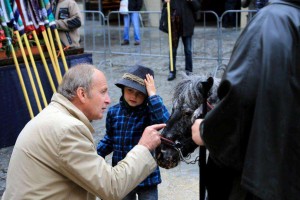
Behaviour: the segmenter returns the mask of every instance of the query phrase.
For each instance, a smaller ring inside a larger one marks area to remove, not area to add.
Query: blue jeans
[[[129,32],[131,24],[133,25],[134,31],[134,37],[135,41],[140,41],[140,27],[139,16],[139,12],[134,12],[132,13],[131,13],[123,15],[124,21],[124,30],[123,39],[129,41],[130,31]]]
[[[157,185],[153,186],[138,187],[131,191],[128,195],[123,198],[123,200],[136,200],[136,195],[138,195],[138,200],[158,200],[158,192]]]
[[[185,70],[191,72],[193,71],[192,54],[192,36],[187,36],[185,37],[181,36],[182,42],[183,42],[185,58]],[[179,40],[178,38],[178,40],[173,42],[172,44],[173,48],[173,67],[174,69],[173,73],[176,73],[176,61],[177,51]],[[170,68],[170,72],[171,72],[171,68],[169,67]]]

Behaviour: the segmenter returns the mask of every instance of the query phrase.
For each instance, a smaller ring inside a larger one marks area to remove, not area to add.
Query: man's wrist
[[[138,143],[138,145],[141,145],[145,147],[150,151],[151,149],[149,145],[145,143]]]

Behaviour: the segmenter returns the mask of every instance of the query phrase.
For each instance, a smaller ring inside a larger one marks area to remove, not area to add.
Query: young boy
[[[117,82],[115,85],[122,89],[122,95],[119,103],[111,107],[108,111],[106,122],[106,134],[103,139],[99,142],[97,149],[98,154],[103,157],[113,152],[112,163],[113,166],[123,159],[126,155],[138,142],[145,127],[154,124],[165,123],[169,119],[169,115],[168,111],[164,105],[161,97],[156,94],[156,90],[154,82],[154,72],[149,68],[141,66],[136,66],[128,70],[128,72],[123,75],[122,79]],[[157,186],[161,181],[159,168],[158,168],[123,199],[126,200],[136,199],[136,195],[138,195],[138,199],[151,200],[158,200],[158,193]]]

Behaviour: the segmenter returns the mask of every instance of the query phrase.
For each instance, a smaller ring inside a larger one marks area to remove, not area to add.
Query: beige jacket
[[[81,111],[76,108],[73,104],[60,94],[57,93],[52,96],[51,104],[27,124],[21,132],[16,142],[11,158],[8,170],[6,184],[6,189],[1,200],[14,200],[27,199],[34,200],[38,199],[59,200],[76,200],[93,199],[97,196],[102,199],[106,199],[110,200],[122,198],[150,174],[157,166],[154,159],[146,147],[139,145],[136,146],[130,151],[125,159],[119,162],[117,166],[113,167],[106,163],[102,157],[98,156],[96,150],[92,135],[93,128],[89,121]]]
[[[53,5],[55,13],[55,20],[59,35],[61,41],[64,46],[76,47],[80,47],[80,34],[79,29],[83,24],[82,16],[79,7],[75,1],[73,0],[59,0],[57,5]]]

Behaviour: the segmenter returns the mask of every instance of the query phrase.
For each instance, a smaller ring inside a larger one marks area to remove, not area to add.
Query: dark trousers
[[[177,50],[179,45],[179,38],[181,38],[184,47],[185,61],[185,70],[191,72],[193,71],[192,54],[192,36],[188,36],[184,37],[182,36],[180,37],[178,37],[178,40],[174,40],[172,41],[173,59],[173,73],[177,74],[176,73],[176,62]],[[170,64],[169,66],[170,72],[172,72]]]

